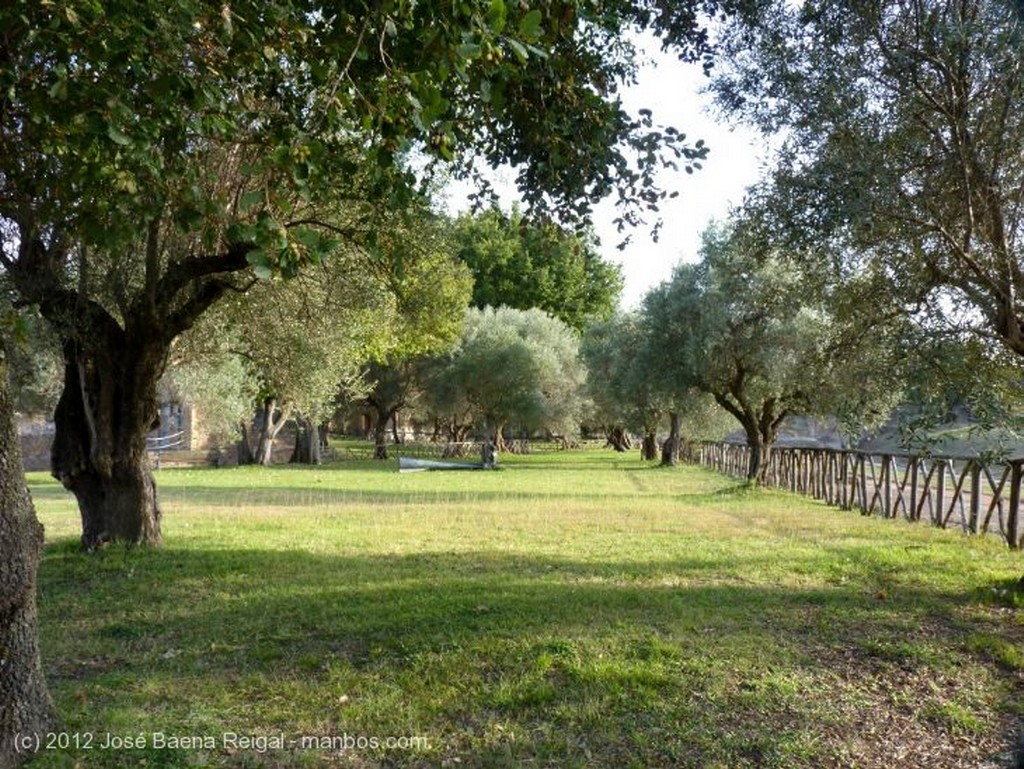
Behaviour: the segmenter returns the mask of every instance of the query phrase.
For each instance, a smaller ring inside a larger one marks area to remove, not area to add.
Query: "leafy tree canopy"
[[[456,221],[455,234],[457,255],[471,269],[474,279],[472,303],[478,308],[504,306],[526,310],[534,307],[544,310],[580,332],[593,320],[609,317],[618,303],[623,281],[620,268],[601,259],[593,240],[563,228],[549,220],[527,220],[517,208],[507,215],[496,207],[476,215],[464,214]]]
[[[160,514],[153,478],[144,464],[145,436],[156,420],[156,387],[173,341],[228,292],[247,288],[249,274],[294,276],[340,244],[375,249],[382,213],[406,207],[417,184],[401,160],[417,149],[456,169],[470,155],[513,166],[526,200],[561,220],[588,214],[591,203],[617,189],[623,202],[655,208],[661,195],[650,176],[661,161],[686,162],[705,153],[674,130],[656,128],[650,113],[632,119],[621,108],[616,90],[636,69],[632,49],[621,33],[634,26],[652,27],[692,58],[710,52],[699,21],[712,4],[621,0],[601,5],[572,0],[537,5],[496,0],[447,4],[387,0],[375,3],[308,0],[130,0],[21,1],[0,4],[0,266],[10,277],[21,302],[35,304],[62,335],[66,382],[57,408],[53,473],[79,498],[86,548],[111,539],[158,543]]]
[[[635,313],[617,315],[607,321],[599,322],[589,326],[581,342],[581,356],[588,370],[586,390],[594,409],[594,416],[601,424],[609,426],[622,425],[628,429],[645,433],[654,433],[670,406],[662,392],[657,389],[648,369],[647,355],[649,348],[640,316]]]
[[[797,4],[777,0],[761,4],[758,24],[735,24],[723,38],[726,65],[714,82],[720,103],[782,138],[773,194],[779,238],[815,245],[821,268],[845,275],[870,270],[888,279],[886,289],[900,299],[907,311],[958,331],[968,326],[1003,343],[1017,355],[1024,355],[1024,271],[1022,267],[1024,156],[1024,27],[1018,4],[1001,0],[936,0],[895,2],[820,0]]]
[[[649,293],[643,305],[652,344],[664,351],[664,376],[670,376],[679,387],[694,387],[713,396],[718,404],[739,421],[753,450],[750,478],[757,478],[764,452],[773,444],[782,420],[790,414],[841,415],[848,426],[881,422],[895,404],[900,390],[892,385],[897,370],[887,365],[886,338],[869,334],[870,326],[834,311],[817,282],[798,262],[763,243],[741,221],[727,227],[710,228],[705,234],[701,264],[678,266],[672,280]]]
[[[555,433],[570,434],[578,430],[582,404],[580,396],[586,372],[579,359],[577,337],[567,325],[537,309],[519,310],[504,308],[469,309],[459,345],[451,354],[438,359],[430,378],[430,397],[438,414],[467,413],[482,427],[500,436],[501,427],[509,425],[531,430],[545,428]]]

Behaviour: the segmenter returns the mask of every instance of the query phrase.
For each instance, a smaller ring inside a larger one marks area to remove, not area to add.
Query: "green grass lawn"
[[[393,463],[345,462],[322,468],[165,470],[158,473],[166,544],[158,550],[78,552],[78,516],[70,498],[44,475],[30,476],[32,491],[49,542],[39,576],[43,657],[62,723],[36,765],[44,767],[722,767],[976,767],[1005,765],[1009,740],[1024,718],[1024,615],[1014,583],[1024,572],[1024,557],[1000,544],[918,525],[866,518],[782,493],[749,490],[701,468],[645,468],[636,457],[593,452],[505,458],[502,471],[398,474]]]

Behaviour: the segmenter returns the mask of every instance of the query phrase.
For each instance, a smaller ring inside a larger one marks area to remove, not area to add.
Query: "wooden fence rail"
[[[806,495],[843,509],[857,510],[863,514],[928,522],[942,528],[957,526],[966,534],[999,533],[1012,549],[1021,549],[1024,543],[1020,520],[1021,494],[1024,459],[1014,459],[1003,463],[987,464],[977,458],[930,456],[816,448],[774,447],[768,455],[763,484],[768,487],[784,489]],[[691,458],[702,465],[730,475],[746,477],[750,450],[743,445],[706,442],[695,449]]]

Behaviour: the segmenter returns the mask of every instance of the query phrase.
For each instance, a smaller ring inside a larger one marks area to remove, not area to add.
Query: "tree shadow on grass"
[[[792,767],[840,765],[852,717],[867,719],[884,699],[876,690],[888,680],[936,676],[966,697],[977,676],[1005,674],[983,649],[970,646],[973,630],[956,612],[972,598],[903,585],[880,597],[864,574],[847,573],[847,584],[800,589],[744,582],[726,558],[711,556],[644,562],[593,562],[487,551],[351,557],[292,551],[162,549],[81,556],[69,542],[48,546],[41,573],[44,657],[68,727],[103,734],[133,725],[144,732],[221,735],[224,731],[289,735],[426,735],[431,746],[415,750],[322,751],[290,744],[279,751],[178,750],[139,749],[75,754],[83,766],[191,765],[266,766],[515,766],[733,766]],[[912,705],[914,723],[938,746],[965,749],[948,720],[924,715],[928,702]],[[978,752],[993,751],[993,722],[987,739],[970,735]],[[986,630],[1013,642],[1020,625]]]

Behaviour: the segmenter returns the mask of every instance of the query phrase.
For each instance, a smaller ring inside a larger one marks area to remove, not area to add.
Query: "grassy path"
[[[836,511],[780,492],[752,492],[698,468],[644,468],[635,457],[592,452],[509,458],[500,472],[398,474],[392,466],[350,461],[323,468],[169,470],[159,473],[166,544],[160,550],[82,555],[76,550],[77,516],[65,492],[41,475],[29,479],[49,543],[40,576],[44,663],[64,722],[38,767],[317,767],[996,767],[1007,760],[1007,741],[1024,717],[1024,614],[1011,583],[1024,572],[1024,559],[992,541]]]

